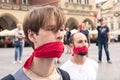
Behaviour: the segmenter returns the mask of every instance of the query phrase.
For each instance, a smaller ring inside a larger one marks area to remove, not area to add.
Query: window
[[[85,0],[85,4],[89,4],[89,0]]]
[[[73,3],[73,0],[69,0],[70,3]]]
[[[120,30],[120,24],[119,22],[118,27]]]
[[[113,24],[112,22],[111,24],[111,30],[113,30],[114,29]]]
[[[111,17],[111,21],[113,18],[114,17]]]
[[[9,3],[9,0],[2,0],[2,2]]]
[[[81,0],[77,0],[77,3],[81,3]]]
[[[73,3],[73,0],[71,0],[71,3]]]
[[[107,20],[107,18],[104,18],[104,20]]]
[[[16,0],[13,0],[13,3],[16,4]]]
[[[22,0],[22,4],[27,5],[28,4],[28,0]]]

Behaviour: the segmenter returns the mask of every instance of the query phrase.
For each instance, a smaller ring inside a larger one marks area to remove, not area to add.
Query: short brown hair
[[[32,9],[29,11],[24,19],[23,25],[23,29],[27,39],[28,39],[28,32],[27,34],[28,29],[29,29],[37,34],[38,34],[38,32],[40,28],[43,28],[47,25],[45,24],[49,24],[51,19],[51,16],[54,15],[56,19],[57,24],[56,27],[57,30],[65,24],[65,17],[61,11],[57,7],[48,5],[46,6],[36,7]]]
[[[98,20],[100,21],[99,22],[103,21],[103,18],[102,18]]]

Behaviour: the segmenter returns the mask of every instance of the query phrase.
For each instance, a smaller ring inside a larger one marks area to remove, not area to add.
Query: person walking
[[[22,57],[24,45],[24,40],[25,36],[23,31],[23,27],[22,24],[18,23],[17,25],[17,29],[15,31],[14,46],[15,47],[14,58],[13,64],[14,62],[14,64],[18,62],[16,61],[19,60],[19,63],[22,63]]]
[[[64,49],[63,40],[64,35],[63,30],[64,32],[65,17],[64,15],[57,7],[48,5],[49,6],[45,6],[37,7],[33,8],[32,10],[28,12],[24,20],[23,25],[24,32],[26,37],[30,42],[34,50],[33,50],[32,54],[29,58],[25,63],[23,67],[21,68],[16,72],[7,76],[0,80],[70,80],[70,78],[67,72],[61,69],[56,67],[55,62],[56,58],[62,57],[61,56],[62,54]],[[13,79],[10,79],[11,78]]]
[[[73,51],[71,59],[65,62],[60,68],[68,72],[70,76],[71,80],[96,80],[97,73],[98,69],[98,63],[95,61],[91,59],[86,56],[88,53],[88,42],[86,37],[83,33],[79,32],[78,32],[74,34],[73,34],[70,39],[71,44],[73,47]]]
[[[99,20],[100,25],[98,27],[97,25],[98,37],[97,41],[98,49],[98,63],[101,63],[102,61],[102,48],[104,45],[104,48],[106,55],[107,62],[111,64],[112,63],[110,59],[110,56],[108,48],[108,44],[110,44],[110,32],[109,34],[110,31],[107,25],[105,25],[104,20],[102,18],[100,19]]]

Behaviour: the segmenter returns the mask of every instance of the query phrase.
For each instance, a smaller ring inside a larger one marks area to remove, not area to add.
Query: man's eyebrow
[[[48,29],[54,28],[57,26],[55,25],[49,25],[45,26],[45,28],[50,28]]]
[[[86,39],[84,40],[77,40],[80,41],[86,41]]]

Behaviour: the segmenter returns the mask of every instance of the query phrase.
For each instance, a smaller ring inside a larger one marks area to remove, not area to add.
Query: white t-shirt
[[[21,30],[16,29],[15,31],[15,35],[16,33],[20,35],[24,34],[24,32],[25,31]],[[15,40],[13,41],[17,41],[24,42],[24,38],[20,38],[22,39],[15,37]]]
[[[71,60],[69,60],[63,64],[60,68],[68,72],[70,76],[71,80],[96,80],[97,73],[98,67],[98,63],[93,60],[87,58],[85,63],[82,65],[78,65],[71,62]]]

